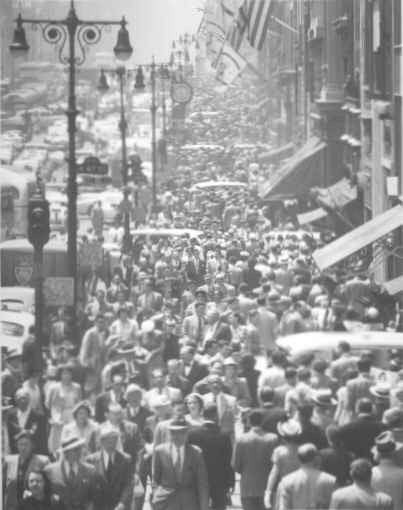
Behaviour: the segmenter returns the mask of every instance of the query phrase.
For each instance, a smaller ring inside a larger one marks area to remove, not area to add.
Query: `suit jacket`
[[[34,449],[35,453],[46,455],[48,453],[47,442],[47,424],[46,417],[31,409],[26,420],[24,428],[26,430],[30,430],[33,435]],[[9,434],[11,453],[17,453],[17,449],[15,440],[15,436],[21,431],[17,417],[18,413],[17,408],[9,410],[7,414],[7,426]]]
[[[109,405],[112,399],[110,391],[108,391],[99,395],[96,399],[95,406],[95,418],[98,423],[102,423],[106,418],[106,414],[108,410]],[[119,400],[118,404],[125,408],[126,402],[123,396]]]
[[[110,480],[107,477],[103,458],[102,451],[99,451],[86,458],[86,462],[95,467],[96,472],[100,479],[100,488],[98,496],[97,509],[102,510],[109,510],[113,509],[121,502],[124,506],[125,510],[129,510],[132,496],[132,477],[131,460],[130,456],[116,450]]]
[[[45,472],[50,481],[52,492],[58,495],[65,504],[67,510],[92,510],[94,507],[94,502],[99,500],[99,496],[101,488],[101,484],[100,479],[96,472],[96,469],[91,464],[80,462],[79,464],[77,476],[72,480],[67,476],[64,465],[62,461],[59,461],[46,466]]]
[[[355,417],[356,409],[356,405],[358,400],[363,398],[367,398],[372,399],[369,389],[373,385],[373,381],[369,374],[361,374],[354,379],[347,381],[346,388],[347,386],[347,410],[351,412]]]
[[[262,407],[262,410],[264,414],[263,417],[262,429],[266,432],[271,432],[269,433],[277,434],[277,425],[278,423],[287,419],[287,414],[283,407],[271,406],[267,405]]]
[[[200,381],[208,375],[208,371],[207,367],[196,360],[194,360],[191,366],[189,373],[184,375],[188,379],[188,384],[186,390],[186,395],[192,391],[195,384]]]
[[[175,472],[172,456],[170,443],[165,443],[156,447],[152,461],[153,506],[154,510],[208,510],[209,494],[208,482],[206,469],[202,453],[199,448],[193,445],[186,445],[182,469],[179,477]]]
[[[376,492],[370,489],[364,490],[354,484],[347,487],[336,490],[333,494],[330,503],[329,510],[350,510],[354,509],[373,510],[393,510],[393,502],[390,496],[380,492]]]
[[[327,509],[329,505],[332,493],[336,487],[336,481],[335,477],[326,473],[322,472],[317,469],[303,467],[287,475],[280,482],[277,493],[277,510],[317,509]],[[350,507],[352,509],[357,507]]]
[[[158,311],[161,309],[163,302],[162,295],[154,291],[153,291],[149,297],[148,298],[145,294],[141,294],[138,298],[137,303],[137,307],[140,309],[145,309]]]
[[[189,443],[197,446],[201,449],[206,466],[210,491],[214,488],[215,490],[219,489],[225,492],[231,487],[233,487],[235,482],[234,475],[231,465],[232,447],[230,439],[227,435],[222,433],[217,425],[211,422],[206,422],[205,424],[190,431],[188,439]]]
[[[252,401],[247,382],[245,378],[239,377],[234,380],[227,380],[225,377],[223,380],[225,386],[229,389],[229,393],[236,398],[237,403],[244,408],[250,408]]]
[[[144,406],[140,406],[136,414],[134,416],[131,409],[127,404],[124,410],[124,416],[125,420],[129,421],[137,425],[139,430],[140,434],[143,434],[145,429],[146,423],[147,418],[151,416],[153,413]]]
[[[375,419],[371,416],[365,415],[361,415],[355,420],[347,424],[340,427],[339,431],[339,435],[344,444],[346,449],[357,457],[364,457],[368,459],[372,459],[372,455],[371,450],[374,445],[374,439],[385,429],[385,425]]]
[[[23,491],[19,494],[18,471],[19,455],[9,455],[5,457],[3,468],[3,488],[5,495],[5,510],[17,510]],[[21,488],[26,489],[29,475],[32,471],[42,470],[49,462],[48,457],[41,455],[33,454],[29,462],[25,473],[24,480],[21,480],[22,484]]]
[[[271,464],[270,460],[274,450],[278,443],[278,439],[276,435],[253,429],[248,432],[241,435],[237,440],[235,446],[232,464],[235,471],[241,474],[240,488],[241,492],[241,497],[263,497],[267,484],[268,477],[271,469]]]
[[[221,392],[218,396],[217,405],[218,409],[219,425],[222,432],[233,436],[235,431],[235,423],[238,416],[238,408],[235,397],[226,394]],[[206,393],[203,397],[205,405],[215,403],[215,398],[213,393]]]
[[[394,510],[403,509],[403,469],[397,466],[393,460],[389,459],[381,459],[378,466],[373,467],[371,485],[374,490],[383,492],[389,495],[392,499],[394,503]]]
[[[138,458],[139,452],[143,449],[144,445],[144,441],[137,425],[136,424],[126,420],[124,420],[120,426],[122,446],[124,452],[130,456],[133,467],[136,463]]]

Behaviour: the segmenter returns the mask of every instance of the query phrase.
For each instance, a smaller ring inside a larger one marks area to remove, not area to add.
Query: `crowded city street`
[[[128,0],[30,0],[1,2],[2,50],[0,145],[1,228],[0,239],[1,282],[0,295],[2,504],[4,510],[403,510],[403,258],[402,123],[401,0],[188,0],[152,0],[143,10]]]

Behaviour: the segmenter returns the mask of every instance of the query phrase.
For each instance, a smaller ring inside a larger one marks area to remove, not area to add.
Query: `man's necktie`
[[[176,473],[177,478],[179,478],[181,474],[181,468],[182,470],[181,461],[180,448],[178,447],[175,448],[176,456],[176,457],[174,465],[175,475]]]
[[[112,458],[109,455],[108,462],[106,469],[106,475],[108,482],[111,482],[113,466]]]
[[[202,317],[200,316],[198,316],[198,322],[196,340],[199,345],[202,341],[203,337],[203,333],[202,329],[203,329],[202,321]]]

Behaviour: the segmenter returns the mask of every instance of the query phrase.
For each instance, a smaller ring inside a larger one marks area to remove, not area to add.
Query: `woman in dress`
[[[84,456],[88,454],[96,452],[96,440],[98,428],[98,424],[91,418],[92,411],[90,402],[84,400],[78,403],[74,408],[72,413],[75,420],[63,426],[61,437],[78,437],[85,440],[84,451]]]
[[[192,393],[187,396],[186,401],[187,407],[189,412],[186,416],[186,419],[192,427],[196,427],[202,425],[204,421],[203,416],[203,410],[204,406],[203,403],[203,399],[198,393]]]
[[[58,374],[58,381],[51,388],[46,400],[46,405],[50,414],[50,430],[48,444],[49,452],[55,456],[60,446],[61,433],[64,426],[73,421],[73,411],[76,405],[81,399],[81,389],[79,384],[73,381],[73,375],[74,367],[70,364],[66,364],[59,367]]]

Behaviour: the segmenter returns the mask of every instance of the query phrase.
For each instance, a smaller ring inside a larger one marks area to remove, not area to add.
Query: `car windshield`
[[[22,337],[24,333],[24,326],[20,324],[12,322],[6,321],[1,321],[0,324],[0,329],[1,333],[7,336]]]

